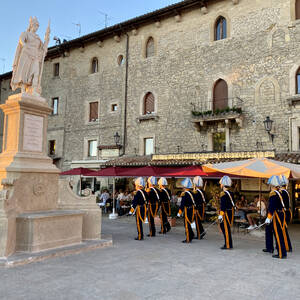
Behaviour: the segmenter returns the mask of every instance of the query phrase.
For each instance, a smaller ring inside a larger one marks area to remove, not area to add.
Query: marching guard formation
[[[149,228],[149,237],[155,237],[156,233],[156,229],[154,219],[157,216],[160,208],[160,217],[161,225],[160,234],[165,234],[172,229],[168,221],[171,211],[170,203],[171,197],[171,191],[167,188],[168,184],[167,179],[163,177],[157,181],[156,177],[150,176],[146,182],[141,176],[135,180],[135,184],[136,190],[131,209],[128,215],[135,215],[136,219],[137,235],[136,240],[144,240],[143,225],[148,218]],[[288,232],[288,225],[292,220],[291,203],[290,196],[287,190],[288,180],[284,175],[279,176],[275,175],[269,178],[268,183],[271,187],[267,211],[267,217],[264,224],[265,228],[266,246],[263,252],[274,253],[274,237],[277,251],[272,257],[281,259],[287,257],[287,252],[292,252],[292,246]],[[202,239],[206,233],[202,225],[205,213],[206,198],[203,186],[203,179],[199,176],[195,176],[192,181],[190,178],[185,178],[181,183],[183,187],[182,198],[177,217],[184,217],[185,240],[181,241],[184,243],[191,243],[193,239]],[[232,183],[230,176],[223,176],[219,182],[222,190],[220,197],[220,207],[217,220],[224,237],[224,245],[219,249],[228,250],[233,248],[231,229],[234,219],[235,208],[234,193],[230,190]],[[195,222],[196,236],[193,230],[192,225]]]

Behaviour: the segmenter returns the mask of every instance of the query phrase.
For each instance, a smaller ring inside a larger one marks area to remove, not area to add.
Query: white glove
[[[130,210],[128,214],[131,215],[133,214]]]
[[[266,218],[265,222],[268,226],[271,222],[271,219],[270,218]]]
[[[177,217],[181,217],[181,214],[179,213],[177,213]]]
[[[219,222],[222,223],[223,221],[223,217],[224,216],[220,215],[218,217]]]

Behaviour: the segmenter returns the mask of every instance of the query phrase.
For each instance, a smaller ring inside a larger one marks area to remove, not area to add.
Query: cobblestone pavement
[[[300,243],[294,243],[294,252],[285,260],[277,260],[261,251],[264,245],[264,240],[239,233],[234,235],[234,249],[229,251],[223,251],[218,248],[223,244],[223,239],[216,227],[212,228],[203,240],[195,241],[191,244],[181,244],[184,234],[182,226],[174,228],[167,236],[160,235],[154,238],[147,238],[143,241],[135,241],[136,231],[133,218],[123,217],[122,219],[114,220],[103,219],[103,234],[113,234],[114,246],[112,247],[26,265],[8,269],[0,268],[0,298],[5,300],[14,299],[105,299],[136,300],[143,299],[223,299],[281,299],[300,299]],[[299,241],[300,224],[297,231],[292,234],[295,238],[297,234]],[[146,234],[149,229],[144,225]]]

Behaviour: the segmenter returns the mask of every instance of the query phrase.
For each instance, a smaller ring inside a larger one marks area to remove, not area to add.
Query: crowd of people
[[[194,177],[193,180],[186,178],[181,182],[183,190],[172,195],[168,187],[168,183],[167,179],[163,177],[158,180],[152,176],[147,179],[147,183],[141,176],[135,180],[135,191],[130,192],[121,190],[117,191],[115,196],[116,204],[116,209],[119,215],[127,214],[136,216],[137,234],[136,240],[144,240],[143,228],[142,224],[148,221],[149,227],[149,237],[153,237],[157,234],[154,219],[156,216],[160,216],[161,226],[159,233],[164,234],[170,231],[171,227],[168,221],[168,217],[171,213],[171,205],[176,205],[178,209],[177,217],[184,217],[185,238],[184,243],[191,243],[193,239],[202,239],[206,233],[202,226],[205,216],[206,207],[208,203],[203,186],[203,179],[199,176]],[[290,198],[289,194],[287,190],[288,180],[283,174],[282,176],[273,176],[268,180],[271,190],[268,201],[262,196],[256,195],[253,201],[249,203],[243,194],[235,201],[235,195],[231,190],[232,180],[227,176],[223,176],[219,182],[222,191],[218,199],[218,207],[216,211],[218,224],[224,236],[224,244],[221,249],[233,249],[231,230],[235,217],[246,224],[248,230],[254,230],[258,228],[258,221],[261,225],[266,225],[265,229],[266,233],[266,246],[264,252],[274,253],[273,236],[275,237],[276,248],[278,253],[272,257],[281,258],[285,258],[288,252],[293,251],[288,232],[288,226],[292,218]],[[112,199],[112,195],[105,188],[99,197],[99,199],[106,212],[107,204]],[[193,227],[197,230],[194,235]]]

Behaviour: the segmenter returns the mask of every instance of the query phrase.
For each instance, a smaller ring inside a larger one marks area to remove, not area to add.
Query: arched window
[[[95,56],[92,60],[91,69],[91,73],[97,73],[98,71],[98,60]]]
[[[213,111],[226,109],[228,106],[228,87],[226,81],[219,79],[215,84],[214,88],[213,97]]]
[[[219,40],[227,38],[227,22],[225,18],[221,16],[216,20],[215,27],[215,40]]]
[[[155,100],[154,95],[150,92],[148,92],[145,96],[144,98],[143,113],[145,115],[154,113],[155,107]]]
[[[299,19],[300,19],[300,0],[296,0],[295,5],[296,20]]]
[[[300,67],[299,67],[296,73],[296,94],[300,94]]]
[[[154,56],[155,53],[154,40],[152,37],[149,37],[148,41],[147,39],[146,48],[146,58],[153,56]]]

